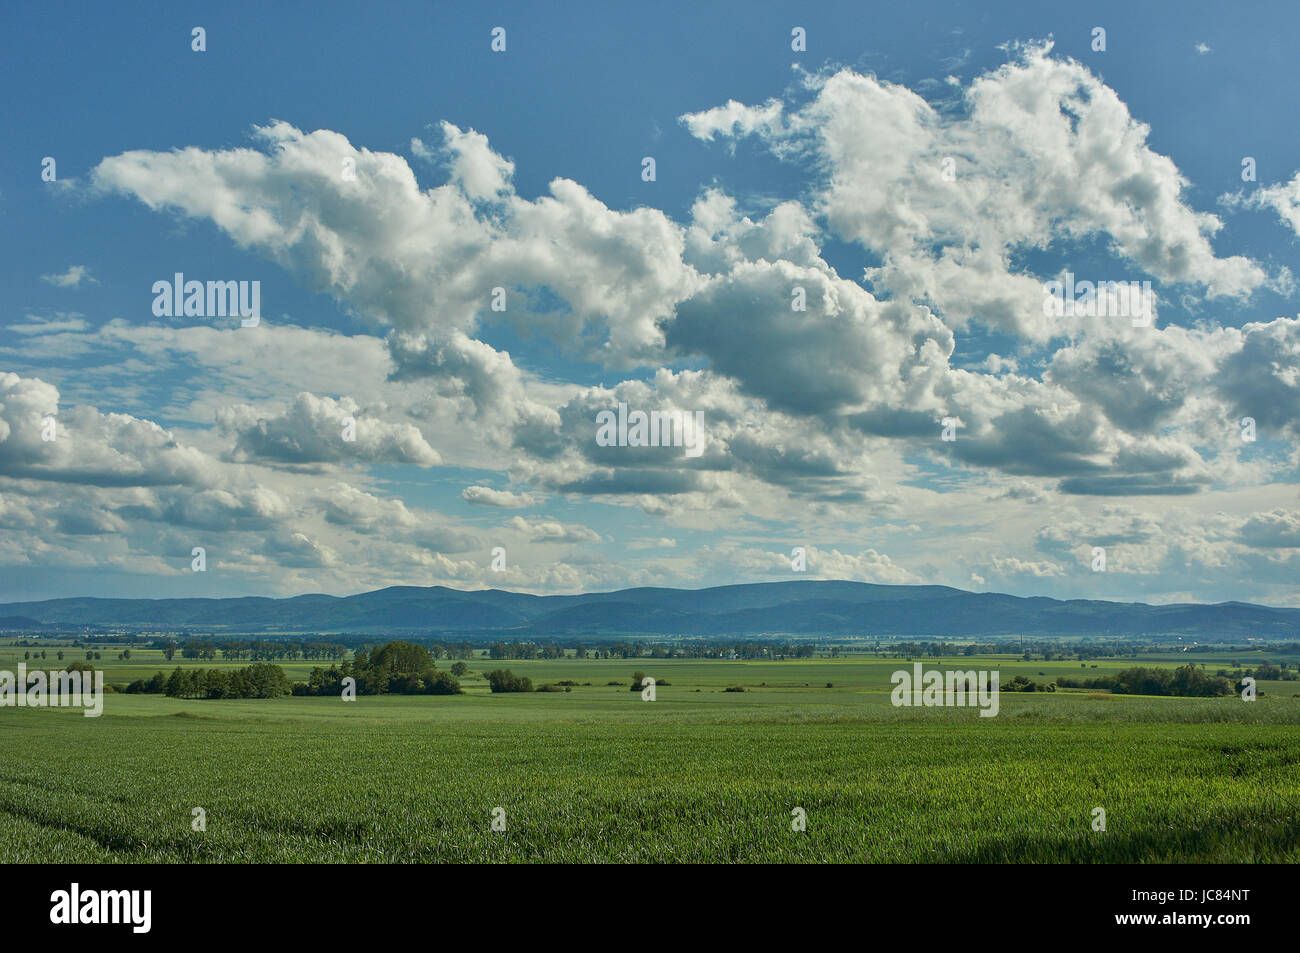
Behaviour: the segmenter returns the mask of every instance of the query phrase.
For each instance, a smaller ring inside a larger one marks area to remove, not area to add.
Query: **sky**
[[[40,4],[0,12],[0,599],[345,594],[399,584],[549,593],[820,578],[1091,599],[1300,605],[1300,322],[1294,302],[1300,232],[1300,145],[1291,43],[1300,19],[1293,3],[907,4],[884,10],[858,2],[661,4],[615,10],[611,4]],[[209,282],[243,282],[248,317],[211,306]],[[662,445],[645,445],[635,419],[653,412],[670,422]],[[189,307],[171,308],[175,275],[201,284]],[[631,428],[601,427],[622,406]]]

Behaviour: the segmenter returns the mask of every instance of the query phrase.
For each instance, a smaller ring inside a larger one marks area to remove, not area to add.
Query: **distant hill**
[[[18,631],[35,630],[39,630],[45,627],[43,623],[30,618],[19,616],[8,616],[4,617],[0,617],[0,630]]]
[[[581,595],[541,596],[493,589],[464,591],[443,587],[392,587],[345,597],[312,594],[288,598],[156,599],[69,598],[0,605],[0,628],[112,626],[151,629],[191,628],[206,631],[401,631],[434,634],[496,635],[522,639],[580,635],[588,637],[640,635],[723,636],[791,635],[936,637],[1184,635],[1203,642],[1240,641],[1250,637],[1278,640],[1300,639],[1300,609],[1266,607],[1243,603],[1154,605],[978,593],[940,586],[892,586],[843,581],[809,580],[738,585],[701,589],[639,588]]]

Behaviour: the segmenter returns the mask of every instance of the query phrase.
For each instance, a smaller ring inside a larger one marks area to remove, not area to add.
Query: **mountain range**
[[[601,593],[544,596],[494,589],[464,591],[443,587],[391,587],[344,597],[311,594],[279,599],[266,597],[149,599],[69,598],[0,604],[0,629],[36,631],[93,627],[206,632],[355,632],[386,631],[528,639],[575,635],[590,639],[621,636],[884,636],[938,638],[1013,636],[1185,636],[1204,642],[1240,641],[1250,637],[1272,640],[1300,639],[1300,610],[1239,603],[1157,605],[976,593],[943,586],[908,586],[809,580],[723,586],[703,589],[637,588]]]

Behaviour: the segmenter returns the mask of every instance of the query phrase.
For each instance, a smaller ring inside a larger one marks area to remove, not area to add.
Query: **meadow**
[[[1003,693],[998,717],[979,718],[976,709],[896,709],[889,703],[889,673],[905,665],[900,659],[850,657],[793,661],[625,660],[471,661],[464,695],[199,701],[111,693],[99,719],[68,709],[0,709],[0,861],[163,862],[1155,862],[1296,862],[1300,857],[1300,682],[1262,683],[1259,700],[1110,696],[1087,692]],[[1000,669],[1003,679],[1081,674],[1080,664],[983,657],[942,660],[944,667]],[[479,675],[499,665],[544,683],[577,680],[570,692],[490,695]],[[172,667],[143,656],[119,663],[115,650],[100,663],[119,682]],[[663,679],[652,703],[628,690],[634,670]],[[1132,666],[1131,658],[1089,661],[1089,676]],[[12,667],[14,647],[0,645],[0,667]],[[193,809],[205,810],[206,831],[192,830]],[[289,663],[290,677],[303,678],[312,663]],[[806,813],[806,829],[791,829],[796,807]],[[1093,830],[1096,807],[1105,809],[1106,830]],[[491,829],[497,808],[503,811],[505,831]]]

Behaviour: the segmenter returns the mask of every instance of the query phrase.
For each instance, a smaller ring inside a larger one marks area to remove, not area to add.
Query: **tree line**
[[[1232,694],[1240,688],[1227,678],[1208,674],[1190,664],[1174,669],[1135,667],[1109,675],[1092,678],[1057,677],[1056,684],[1062,688],[1079,688],[1102,689],[1118,694],[1179,696],[1184,697],[1212,697]]]
[[[128,685],[125,691],[129,694],[145,693],[149,694],[160,693],[170,697],[196,699],[256,698],[262,699],[279,697],[290,693],[291,685],[288,678],[279,666],[267,663],[255,663],[247,667],[231,670],[190,668],[186,670],[178,666],[168,677],[161,671],[148,679],[138,679]]]

